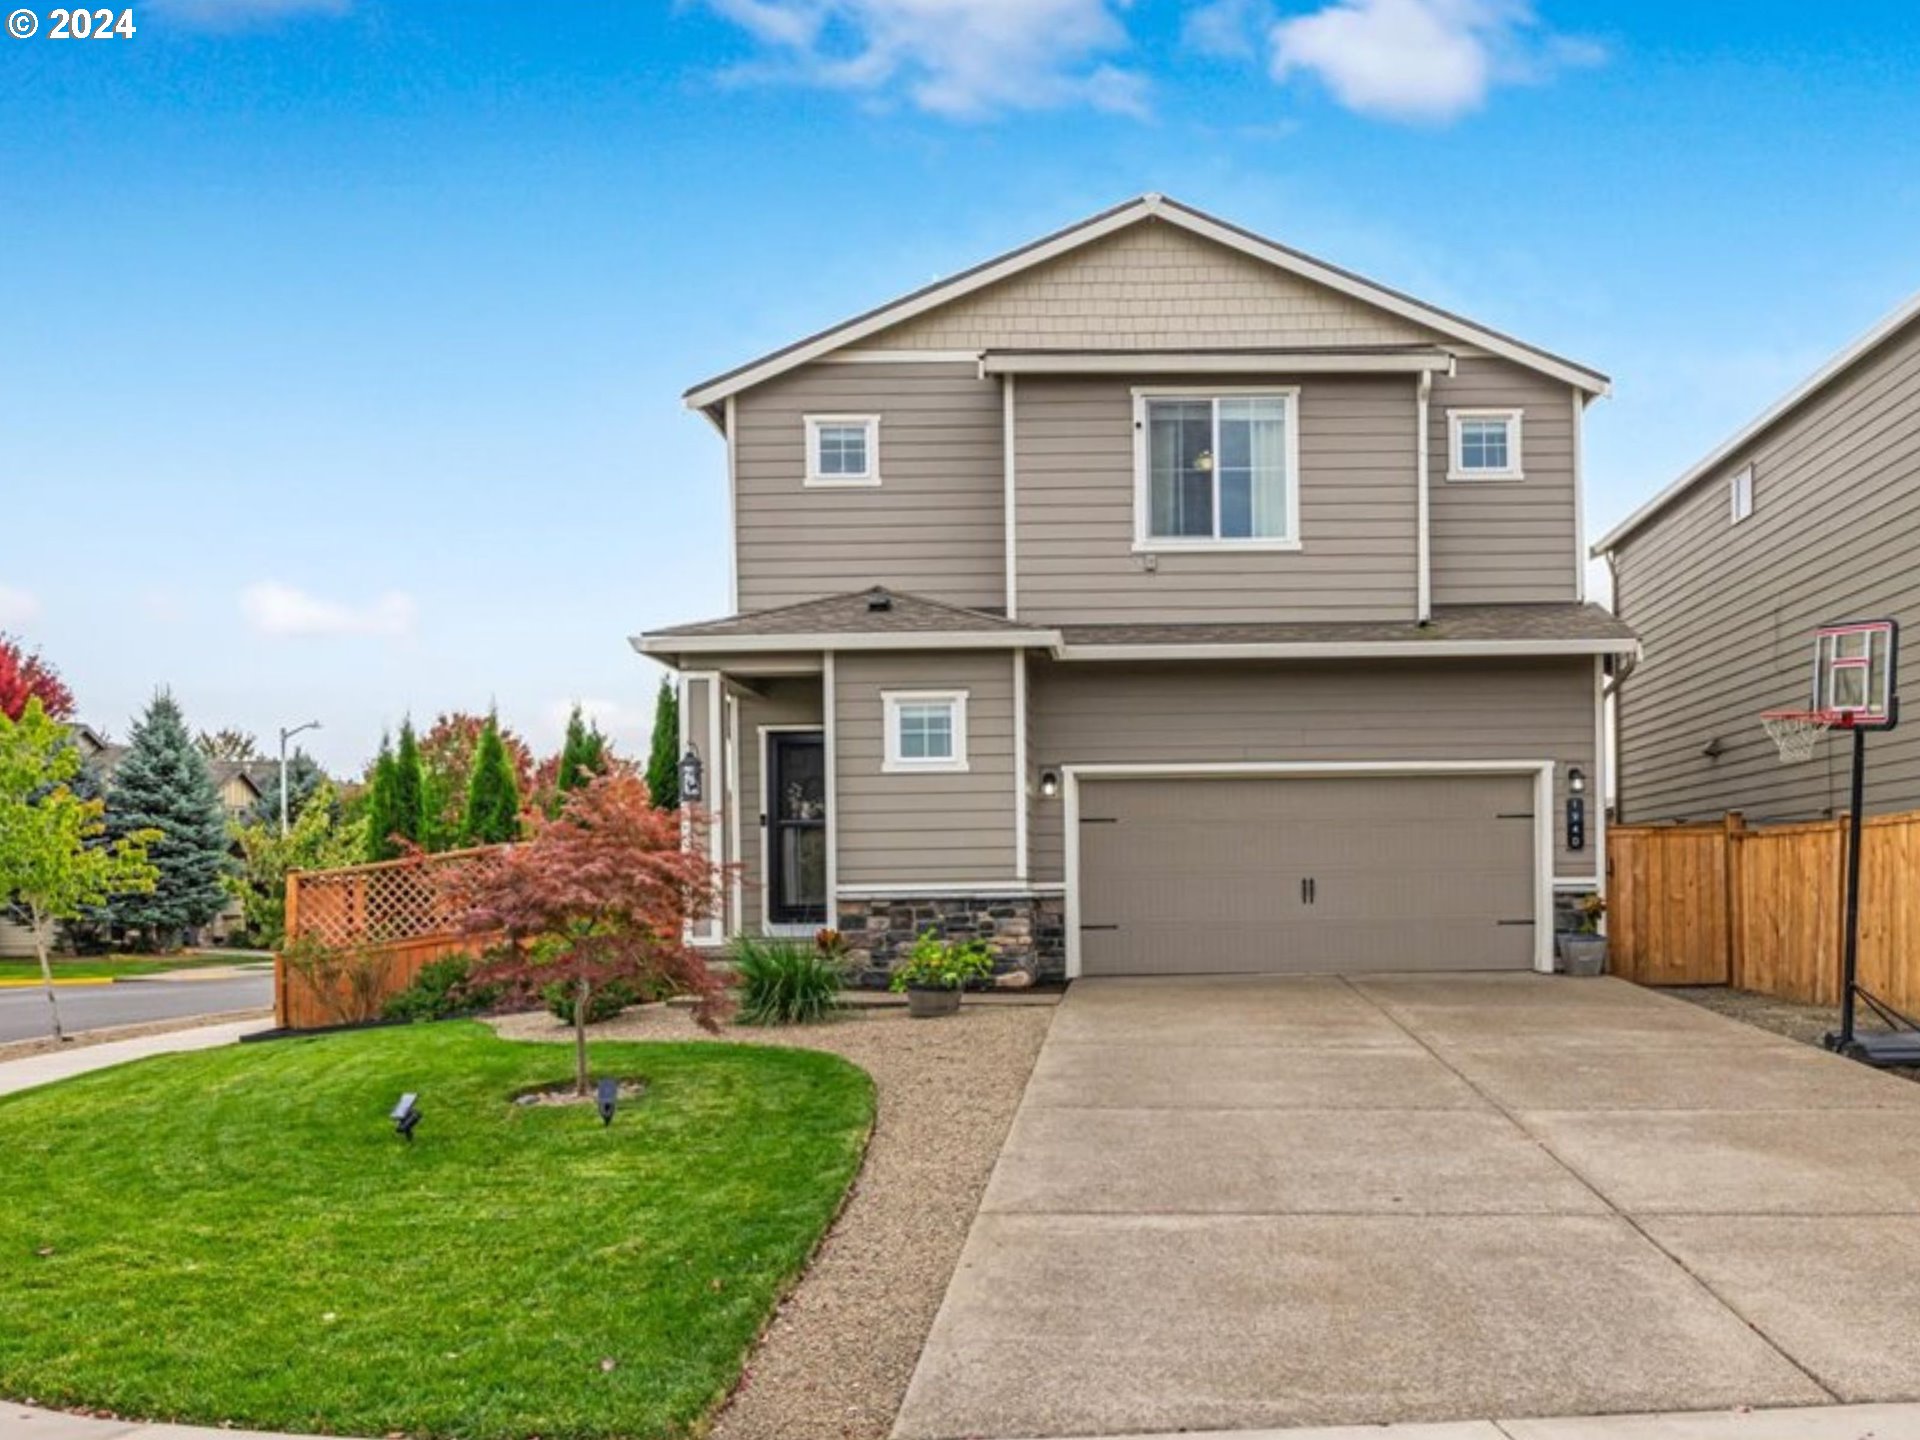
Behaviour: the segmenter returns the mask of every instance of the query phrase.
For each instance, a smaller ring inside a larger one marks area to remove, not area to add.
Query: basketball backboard
[[[1898,622],[1886,619],[1821,626],[1816,633],[1812,709],[1829,715],[1846,728],[1891,729],[1897,721],[1896,669]]]

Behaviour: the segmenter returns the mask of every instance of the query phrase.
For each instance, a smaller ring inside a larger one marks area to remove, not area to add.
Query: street
[[[257,973],[231,978],[186,981],[128,980],[108,985],[60,987],[57,992],[62,1025],[70,1032],[272,1006],[273,982],[270,968]],[[44,991],[37,987],[0,988],[0,1044],[48,1036],[50,1016]]]

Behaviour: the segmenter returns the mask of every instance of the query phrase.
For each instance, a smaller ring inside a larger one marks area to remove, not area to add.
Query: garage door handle
[[[1117,924],[1104,924],[1082,923],[1079,928],[1083,931],[1118,931],[1121,927]]]

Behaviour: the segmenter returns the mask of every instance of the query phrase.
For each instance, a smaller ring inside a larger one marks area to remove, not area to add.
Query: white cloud
[[[953,118],[980,118],[997,112],[1081,105],[1118,113],[1145,113],[1146,77],[1102,58],[1126,48],[1129,38],[1115,11],[1130,0],[705,0],[712,10],[741,27],[765,48],[765,57],[729,72],[733,79],[798,82],[890,99],[899,96],[925,111]]]
[[[338,17],[350,11],[353,0],[146,0],[147,8],[185,23],[204,27],[229,29],[312,14],[324,17]]]
[[[260,633],[275,636],[400,635],[412,630],[418,608],[411,596],[399,591],[389,592],[359,606],[321,598],[292,586],[274,582],[262,582],[247,587],[240,595],[240,607],[248,622]]]
[[[40,613],[41,606],[38,597],[29,591],[0,583],[0,627],[25,624]]]
[[[1271,24],[1273,13],[1269,0],[1210,0],[1188,11],[1182,23],[1182,43],[1187,48],[1215,58],[1248,59],[1255,57],[1258,34]]]
[[[1496,84],[1540,83],[1564,67],[1599,63],[1604,54],[1594,42],[1545,31],[1527,0],[1340,0],[1311,14],[1280,20],[1270,30],[1272,75],[1283,82],[1303,73],[1317,76],[1341,105],[1362,114],[1400,121],[1446,122],[1480,107]]]

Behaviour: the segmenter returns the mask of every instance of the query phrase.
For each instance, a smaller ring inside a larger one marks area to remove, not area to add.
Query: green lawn
[[[256,955],[216,955],[196,954],[167,957],[140,955],[122,955],[76,958],[54,958],[51,963],[56,979],[84,979],[143,976],[175,970],[271,963]],[[0,958],[0,980],[39,980],[41,976],[37,959]]]
[[[508,1043],[464,1021],[243,1046],[139,1062],[0,1101],[0,1395],[150,1418],[362,1435],[494,1437],[668,1436],[686,1434],[731,1390],[746,1350],[832,1217],[857,1168],[873,1113],[872,1082],[851,1064],[821,1053],[703,1044],[595,1045],[595,1072],[645,1077],[650,1090],[604,1130],[590,1107],[512,1107],[517,1089],[571,1076],[570,1046]],[[423,1122],[409,1147],[385,1119],[401,1090],[419,1091]]]

